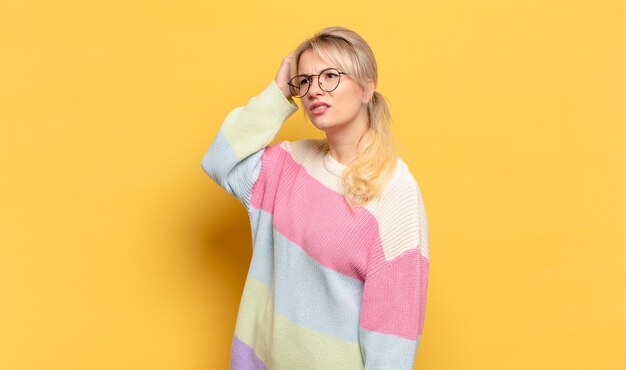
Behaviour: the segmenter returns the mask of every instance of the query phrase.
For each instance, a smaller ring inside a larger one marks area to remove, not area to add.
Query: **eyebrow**
[[[323,68],[316,73],[310,74],[302,73],[298,73],[298,75],[307,75],[305,76],[317,75],[322,71],[329,69],[335,69],[339,71],[340,71],[340,69],[336,67],[326,67],[324,68]]]

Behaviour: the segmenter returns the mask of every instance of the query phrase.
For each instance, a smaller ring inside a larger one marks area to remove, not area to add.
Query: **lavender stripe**
[[[231,359],[230,370],[267,370],[267,368],[263,362],[257,357],[252,348],[247,344],[235,336],[233,336],[233,340],[231,352]]]

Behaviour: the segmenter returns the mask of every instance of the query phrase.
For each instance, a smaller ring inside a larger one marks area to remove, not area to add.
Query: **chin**
[[[328,117],[320,117],[312,116],[314,117],[309,117],[309,119],[314,126],[320,129],[331,128],[335,126],[337,126],[336,125],[332,119]]]
[[[313,121],[312,120],[312,124],[318,129],[324,131],[331,131],[335,128],[337,126],[331,123],[322,122],[320,123]]]

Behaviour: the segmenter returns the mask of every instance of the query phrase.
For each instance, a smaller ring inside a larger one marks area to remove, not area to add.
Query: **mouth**
[[[328,110],[330,107],[331,106],[325,103],[317,102],[319,103],[313,103],[309,108],[310,112],[314,114],[321,114]]]

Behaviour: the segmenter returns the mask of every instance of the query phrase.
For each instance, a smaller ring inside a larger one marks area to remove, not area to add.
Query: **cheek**
[[[353,95],[349,95],[342,98],[339,104],[340,108],[340,114],[348,116],[354,116],[360,111],[361,107],[361,102],[357,97]]]
[[[360,110],[362,104],[361,100],[363,92],[359,88],[355,86],[350,85],[346,86],[344,90],[343,88],[337,96],[337,100],[341,101],[341,105],[346,112],[347,113],[352,114],[355,112]]]

